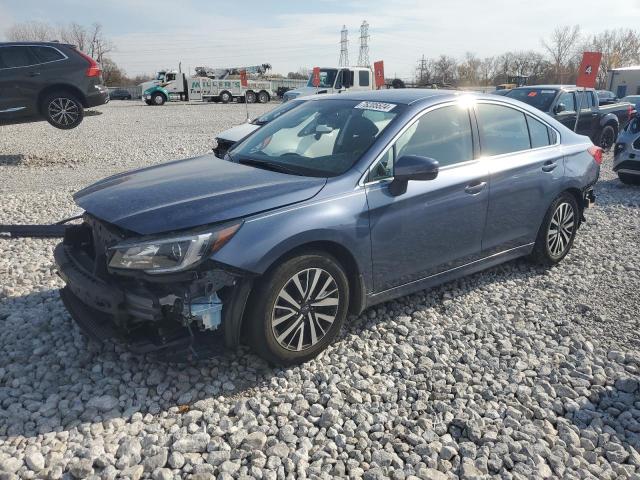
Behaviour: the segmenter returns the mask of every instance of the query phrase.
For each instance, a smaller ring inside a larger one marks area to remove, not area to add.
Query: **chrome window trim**
[[[24,44],[23,44],[18,45],[0,45],[0,48],[17,47],[40,47],[51,48],[55,50],[63,56],[64,58],[59,59],[46,62],[42,62],[21,66],[0,68],[0,71],[22,68],[26,68],[58,62],[67,60],[69,57],[63,52],[59,49],[53,46],[49,45]]]

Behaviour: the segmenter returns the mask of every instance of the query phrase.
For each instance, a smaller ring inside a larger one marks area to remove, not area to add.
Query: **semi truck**
[[[373,70],[368,67],[320,67],[318,75],[316,85],[314,85],[314,74],[311,73],[304,87],[298,88],[285,92],[283,96],[283,102],[302,96],[317,94],[323,94],[340,93],[344,91],[371,90],[376,89]]]
[[[234,100],[241,102],[253,103],[257,102],[266,103],[277,95],[278,89],[298,87],[306,81],[287,79],[248,79],[246,87],[242,86],[242,80],[228,77],[222,78],[212,78],[205,76],[189,76],[182,72],[176,71],[159,71],[154,80],[141,84],[143,100],[149,105],[162,105],[168,101],[218,101],[224,103],[228,103]]]

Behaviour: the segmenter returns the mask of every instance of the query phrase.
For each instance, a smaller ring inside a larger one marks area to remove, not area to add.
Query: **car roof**
[[[70,47],[74,47],[73,45],[56,41],[50,41],[46,42],[40,41],[14,41],[10,42],[0,42],[0,47],[5,46],[48,46],[57,47],[61,46]]]
[[[463,92],[452,90],[428,89],[389,89],[372,91],[368,90],[328,95],[319,95],[312,100],[329,99],[344,99],[366,101],[389,102],[399,104],[411,104],[423,100],[431,98],[458,95]]]

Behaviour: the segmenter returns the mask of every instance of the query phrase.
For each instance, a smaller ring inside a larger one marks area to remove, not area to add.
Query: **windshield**
[[[305,101],[297,100],[294,100],[284,103],[273,109],[261,116],[257,118],[251,122],[255,125],[264,125],[272,121],[280,116],[296,107],[301,105]]]
[[[155,80],[157,80],[164,81],[166,72],[162,71],[161,71],[157,73]]]
[[[510,91],[506,96],[526,103],[545,112],[549,111],[554,99],[557,94],[558,90],[539,88],[517,88]]]
[[[405,106],[388,103],[332,99],[319,101],[308,101],[296,108],[280,116],[249,137],[231,152],[233,161],[250,164],[259,167],[301,175],[325,177],[337,176],[349,170],[355,163],[369,148],[388,126],[393,119],[404,110]]]
[[[334,84],[338,71],[337,69],[320,69],[320,83],[318,88],[332,88]],[[316,87],[313,84],[313,72],[309,78],[307,86],[310,87]]]

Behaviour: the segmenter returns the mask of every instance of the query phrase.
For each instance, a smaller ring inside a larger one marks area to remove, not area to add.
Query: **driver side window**
[[[575,112],[576,110],[574,96],[573,92],[564,92],[560,97],[558,101],[558,104],[564,104],[565,108],[565,111],[570,112]]]

